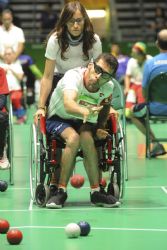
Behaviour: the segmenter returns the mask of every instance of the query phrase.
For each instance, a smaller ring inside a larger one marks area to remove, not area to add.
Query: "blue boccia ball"
[[[8,187],[8,183],[6,181],[0,180],[0,192],[2,192],[6,191]]]
[[[78,221],[78,224],[80,228],[81,232],[80,231],[80,236],[87,236],[89,233],[91,229],[90,224],[88,222],[84,221],[80,221],[79,223]]]

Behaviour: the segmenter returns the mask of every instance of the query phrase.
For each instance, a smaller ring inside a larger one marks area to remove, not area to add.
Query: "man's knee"
[[[79,147],[80,143],[80,138],[79,134],[75,133],[71,133],[73,134],[70,134],[68,138],[66,140],[66,144],[67,146],[76,148]]]
[[[86,132],[82,132],[80,136],[80,141],[82,146],[87,147],[93,147],[94,143],[94,139],[91,132],[85,131]]]

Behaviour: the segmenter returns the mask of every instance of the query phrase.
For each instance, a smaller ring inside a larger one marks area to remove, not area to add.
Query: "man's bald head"
[[[162,50],[167,50],[167,29],[163,29],[158,33],[157,37],[157,41],[158,47]]]

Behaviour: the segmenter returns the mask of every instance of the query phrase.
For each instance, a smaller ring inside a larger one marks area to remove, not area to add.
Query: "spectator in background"
[[[10,2],[10,0],[0,0],[0,10],[2,10],[8,7],[8,6]]]
[[[24,123],[26,120],[26,116],[25,114],[26,112],[22,104],[22,100],[23,94],[21,87],[21,83],[24,74],[20,63],[19,60],[15,60],[15,54],[13,48],[9,47],[5,49],[4,54],[4,61],[0,66],[6,71],[6,75],[8,83],[10,93],[10,97],[12,102],[13,110],[13,114],[16,116],[18,125],[19,124]]]
[[[154,22],[151,24],[151,28],[154,32],[155,33],[154,35],[156,40],[157,34],[161,29],[167,28],[167,22],[165,14],[165,9],[164,9],[159,6],[157,6],[155,10]]]
[[[152,79],[158,75],[162,72],[167,72],[167,29],[162,29],[157,35],[157,37],[156,44],[160,52],[160,53],[155,56],[146,62],[144,66],[143,74],[143,78],[142,85],[143,93],[145,96],[146,90],[146,89],[151,79]],[[146,103],[143,103],[139,105],[135,105],[133,109],[134,119],[136,120],[135,124],[142,133],[144,134],[146,133],[145,124],[144,117],[145,119],[146,110],[145,105],[146,107]],[[149,106],[150,113],[154,115],[167,115],[167,104],[163,104],[156,102],[152,102],[148,104]],[[162,144],[158,143],[159,142],[154,142],[153,147],[151,153],[151,157],[156,157],[160,155],[166,154],[165,149]],[[156,139],[152,131],[151,132],[150,136],[155,140]]]
[[[7,95],[8,97],[9,91],[7,81],[4,69],[0,67],[0,169],[4,170],[9,168],[10,166],[9,159],[8,161],[6,150],[6,134],[8,126],[8,114],[6,111]]]
[[[28,105],[30,105],[34,103],[35,101],[35,83],[37,79],[40,80],[41,80],[42,76],[42,72],[40,70],[34,62],[31,56],[29,55],[23,54],[19,56],[19,60],[21,63],[24,74],[24,82],[26,86],[27,90],[27,96],[26,100]]]
[[[42,40],[47,36],[51,29],[52,30],[54,28],[57,22],[58,18],[57,14],[54,10],[53,12],[53,3],[51,2],[49,2],[45,4],[45,9],[42,11],[40,21],[41,19],[41,28]]]
[[[124,85],[124,81],[127,65],[129,58],[127,55],[123,55],[121,52],[121,50],[119,44],[115,43],[114,42],[111,46],[111,51],[110,49],[111,54],[115,56],[117,58],[118,62],[119,65],[117,70],[116,72],[116,76],[115,76],[118,81],[121,85]]]
[[[15,10],[14,12],[13,8],[9,7],[8,9],[12,12],[13,18],[13,24],[18,27],[21,28],[21,19],[17,16]]]
[[[132,58],[129,59],[125,76],[125,85],[124,92],[126,96],[126,107],[125,111],[126,117],[131,119],[133,121],[132,107],[136,104],[145,102],[143,95],[142,94],[142,86],[143,70],[144,64],[146,60],[151,58],[151,56],[146,54],[146,46],[147,45],[142,42],[136,42],[132,47]]]
[[[14,60],[16,60],[21,54],[23,52],[25,40],[24,34],[22,29],[18,27],[13,24],[13,16],[11,10],[7,9],[4,9],[2,13],[2,26],[0,26],[0,59],[2,60],[4,59],[4,55],[5,47],[12,47],[14,51]]]

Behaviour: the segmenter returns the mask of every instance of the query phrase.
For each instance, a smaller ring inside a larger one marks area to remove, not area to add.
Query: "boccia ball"
[[[9,229],[10,225],[8,221],[3,219],[0,219],[0,233],[2,234],[6,234]]]
[[[21,231],[17,229],[12,229],[8,231],[6,236],[7,238],[7,242],[8,240],[9,244],[13,245],[17,245],[20,244],[21,240],[22,241],[23,236]]]
[[[78,174],[74,174],[70,179],[70,181],[71,185],[75,188],[81,188],[83,186],[84,182],[84,177]]]
[[[78,224],[74,223],[69,223],[65,228],[65,232],[68,238],[77,238],[80,234],[80,228]]]
[[[6,181],[0,180],[0,191],[2,192],[6,191],[6,190],[8,187],[8,183]]]
[[[80,235],[81,236],[87,236],[89,233],[91,228],[89,223],[85,221],[80,221],[78,224],[80,228],[80,232],[81,230]]]

